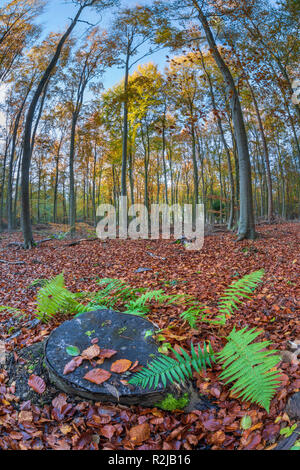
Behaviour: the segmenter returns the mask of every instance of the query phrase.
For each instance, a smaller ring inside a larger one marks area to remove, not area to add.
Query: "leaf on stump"
[[[28,380],[28,385],[37,393],[42,394],[44,393],[46,389],[46,385],[44,380],[40,377],[34,374],[31,374]]]
[[[99,357],[104,359],[106,358],[110,358],[117,353],[117,351],[109,349],[102,349],[100,352]]]
[[[97,368],[89,371],[83,378],[89,381],[98,385],[106,381],[111,377],[111,373],[103,369]]]
[[[68,374],[72,372],[78,367],[80,366],[83,360],[84,359],[80,356],[78,356],[76,357],[66,364],[66,365],[63,372],[64,375]]]
[[[139,362],[137,359],[132,366],[131,366],[129,370],[132,371],[138,366]]]
[[[66,351],[69,355],[74,356],[78,356],[80,355],[80,351],[78,347],[70,345],[66,347]]]
[[[97,344],[93,344],[93,345],[84,350],[81,355],[83,359],[91,360],[100,355],[100,349],[99,346]]]
[[[126,371],[131,367],[132,363],[133,362],[127,359],[122,359],[115,361],[111,366],[111,371],[117,373],[122,373]]]

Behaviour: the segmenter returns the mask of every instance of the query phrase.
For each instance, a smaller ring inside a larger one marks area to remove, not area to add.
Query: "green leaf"
[[[248,415],[244,415],[241,421],[241,429],[246,430],[250,428],[252,424],[252,420],[250,416]]]
[[[66,352],[71,356],[78,356],[80,355],[80,351],[78,347],[70,345],[66,347]]]
[[[220,299],[219,304],[219,314],[216,320],[212,322],[215,323],[220,322],[220,324],[226,324],[226,318],[232,316],[234,309],[237,310],[238,306],[241,302],[240,298],[250,298],[248,294],[252,293],[253,291],[262,280],[265,270],[261,269],[245,276],[231,284],[226,290],[224,294]]]
[[[174,381],[183,382],[188,378],[192,378],[192,367],[198,371],[205,368],[205,365],[215,361],[213,352],[209,344],[209,352],[207,352],[205,342],[202,350],[198,344],[197,354],[192,345],[190,355],[180,347],[180,354],[172,348],[171,349],[176,358],[176,359],[163,355],[158,357],[141,370],[133,375],[128,382],[134,385],[139,385],[143,388],[157,388],[160,381],[166,384],[166,379],[173,383]]]
[[[277,352],[273,350],[264,350],[271,344],[267,340],[259,343],[253,343],[253,341],[261,332],[254,329],[248,330],[245,328],[239,331],[234,328],[227,338],[228,342],[226,345],[217,355],[218,362],[222,362],[223,372],[220,376],[220,380],[227,379],[226,383],[235,382],[231,390],[244,400],[249,400],[260,405],[269,412],[270,403],[280,383],[280,376],[278,371],[274,370],[275,366],[280,362],[280,357],[274,354]]]

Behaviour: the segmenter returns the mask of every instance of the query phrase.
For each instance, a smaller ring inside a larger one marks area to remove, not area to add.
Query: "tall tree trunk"
[[[127,158],[128,136],[128,90],[129,68],[130,48],[128,45],[125,67],[125,72],[124,93],[125,97],[124,102],[123,128],[122,156],[121,182],[121,195],[126,197],[127,193],[126,177],[127,171]]]
[[[15,156],[15,152],[17,137],[18,130],[21,117],[24,108],[30,89],[28,88],[27,92],[22,102],[18,112],[15,120],[12,138],[12,144],[10,157],[9,164],[8,176],[7,189],[7,213],[8,229],[10,232],[13,228],[13,210],[12,206],[13,198],[12,191],[13,193],[13,165]]]
[[[63,140],[63,136],[62,135],[58,146],[58,147],[55,159],[55,176],[54,189],[53,208],[53,223],[57,223],[57,203],[58,185],[59,169],[60,151]]]
[[[0,197],[0,231],[3,227],[3,223],[4,197],[4,189],[6,173],[6,168],[7,156],[10,143],[10,138],[7,137],[5,145],[5,150],[3,162],[2,175],[0,189],[1,192]]]
[[[21,166],[21,155],[18,155],[18,159],[17,174],[15,188],[14,202],[13,217],[13,228],[16,228],[17,224],[17,206],[19,191],[20,170]]]
[[[221,138],[223,144],[227,159],[228,169],[230,184],[230,212],[227,225],[229,231],[233,228],[234,216],[234,182],[232,168],[230,152],[226,141],[223,128],[222,121],[218,112],[212,83],[211,77],[206,68],[203,56],[200,48],[199,50],[201,57],[202,66],[205,72],[206,76],[208,80],[211,98],[213,108],[216,112],[218,126]]]
[[[193,122],[191,130],[192,140],[192,151],[193,171],[194,192],[194,198],[193,209],[194,215],[193,217],[195,222],[197,204],[199,203],[199,187],[198,168],[196,154],[196,140],[194,123]]]
[[[70,141],[69,164],[69,217],[70,233],[73,237],[75,233],[76,213],[76,207],[75,186],[74,169],[75,147],[75,141],[76,125],[78,116],[76,112],[73,112],[72,118],[71,129]]]
[[[229,69],[222,57],[219,51],[209,25],[201,7],[199,5],[197,0],[192,0],[195,7],[198,13],[198,17],[201,23],[205,33],[211,52],[228,88],[228,91],[231,96],[230,101],[235,134],[237,145],[239,161],[240,183],[240,214],[238,234],[238,240],[242,240],[246,238],[254,239],[256,235],[255,230],[252,194],[251,169],[247,136],[240,102],[237,90],[233,78]]]
[[[258,105],[253,89],[247,79],[247,83],[250,90],[257,117],[259,129],[263,146],[263,150],[264,154],[266,169],[267,186],[268,192],[268,223],[272,222],[273,218],[273,209],[272,178],[271,174],[270,165],[269,155],[267,143],[263,126],[260,114]]]
[[[29,191],[30,169],[32,150],[31,142],[32,132],[32,127],[36,106],[45,86],[51,75],[58,61],[64,44],[74,28],[82,12],[86,5],[82,5],[65,33],[60,40],[56,48],[55,52],[40,81],[34,94],[27,113],[25,125],[23,148],[23,154],[21,168],[21,201],[22,223],[22,229],[24,240],[24,248],[29,249],[34,246],[34,242],[32,230],[30,210],[30,196]]]
[[[168,206],[169,205],[168,198],[168,190],[167,173],[165,156],[166,144],[166,111],[167,107],[165,103],[163,116],[162,131],[162,149],[163,169],[164,176],[165,196],[165,202]]]
[[[97,147],[95,142],[94,154],[93,167],[92,190],[92,208],[93,224],[95,228],[97,224],[96,213],[96,174],[97,154]]]

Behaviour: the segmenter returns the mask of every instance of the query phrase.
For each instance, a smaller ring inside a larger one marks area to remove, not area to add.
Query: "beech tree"
[[[9,0],[0,9],[0,82],[6,79],[13,67],[15,67],[24,50],[30,43],[34,39],[39,35],[40,29],[33,23],[34,19],[43,11],[44,0]]]
[[[22,229],[24,240],[24,249],[32,248],[34,245],[30,214],[29,178],[30,165],[32,150],[32,127],[35,111],[40,97],[59,59],[63,47],[74,28],[82,13],[85,8],[93,6],[97,6],[100,10],[116,3],[116,0],[77,0],[76,3],[80,5],[77,12],[66,31],[62,36],[57,45],[53,56],[44,73],[39,82],[30,104],[26,117],[23,146],[23,152],[21,170],[21,197],[22,219]]]

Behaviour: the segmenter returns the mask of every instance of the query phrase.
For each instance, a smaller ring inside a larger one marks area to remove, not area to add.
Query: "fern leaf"
[[[136,296],[135,290],[126,285],[124,281],[117,279],[109,278],[105,278],[98,281],[99,286],[105,286],[99,291],[94,294],[94,298],[91,304],[97,304],[104,305],[109,308],[113,308],[118,302],[123,302]]]
[[[159,303],[167,306],[182,300],[183,294],[174,295],[170,295],[164,294],[163,289],[155,290],[146,292],[139,297],[134,300],[132,300],[124,306],[128,309],[124,312],[130,314],[138,315],[142,316],[149,312],[150,308],[147,304],[154,300]]]
[[[226,290],[224,294],[220,299],[219,304],[219,314],[214,322],[214,323],[225,324],[226,322],[226,318],[230,317],[238,308],[238,304],[240,304],[244,298],[250,298],[248,294],[251,294],[260,282],[261,282],[264,275],[264,269],[256,271],[245,276],[231,284]]]
[[[205,343],[202,351],[199,343],[197,352],[191,344],[191,356],[180,347],[180,354],[173,349],[171,349],[177,359],[162,355],[156,358],[140,371],[134,374],[128,382],[134,385],[139,385],[143,388],[156,388],[161,381],[165,387],[168,381],[174,383],[175,381],[179,382],[183,382],[187,379],[192,377],[192,369],[194,369],[198,372],[206,368],[207,365],[211,366],[211,362],[215,362],[214,354],[209,343],[209,350],[208,352]]]
[[[232,388],[232,391],[240,394],[238,396],[244,399],[258,404],[264,408],[269,412],[270,401],[274,395],[280,381],[278,372],[272,369],[280,362],[280,357],[275,354],[276,350],[262,350],[270,345],[270,341],[265,341],[258,343],[252,343],[261,332],[254,329],[248,330],[245,328],[239,331],[233,330],[227,338],[228,342],[221,352],[216,355],[218,362],[223,362],[222,366],[224,371],[220,376],[221,379],[227,379],[226,383],[235,382]]]
[[[78,303],[75,299],[75,294],[67,290],[64,285],[64,281],[63,272],[57,276],[51,279],[47,282],[45,286],[40,289],[37,296],[37,300],[38,306],[36,314],[39,319],[43,321],[47,321],[57,313],[59,312],[66,313],[71,313],[76,310]]]
[[[181,313],[180,316],[184,321],[188,322],[191,328],[196,328],[199,317],[206,309],[206,307],[201,308],[200,306],[194,305],[187,310]]]

